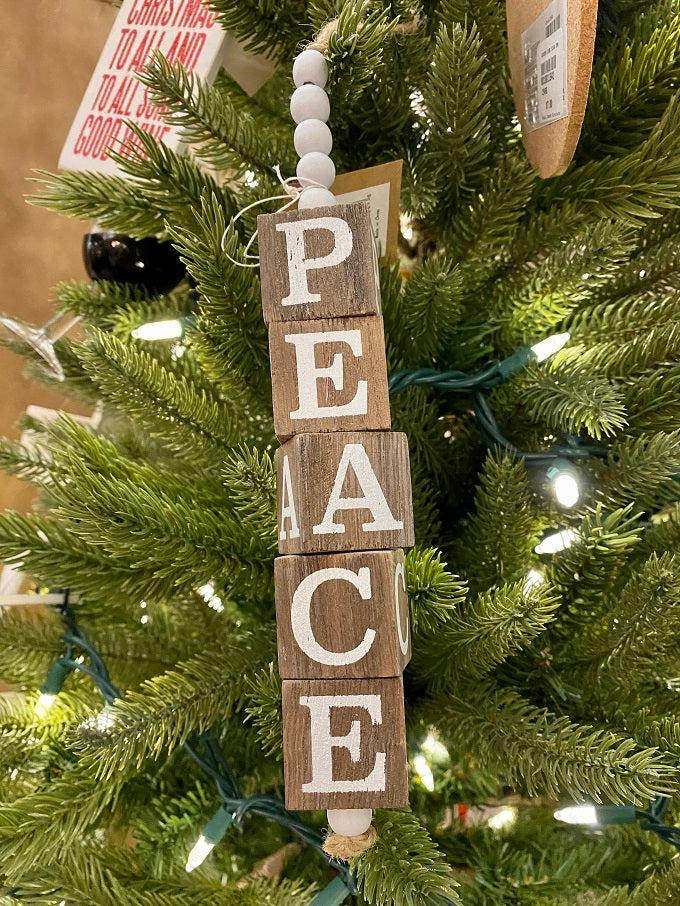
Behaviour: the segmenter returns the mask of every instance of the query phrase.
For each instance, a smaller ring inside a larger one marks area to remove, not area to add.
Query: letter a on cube
[[[405,806],[408,802],[403,686],[401,677],[391,678],[320,680],[283,680],[284,771],[287,808],[304,810],[336,808],[396,808]]]
[[[300,211],[289,211],[257,217],[263,314],[265,323],[376,314],[381,313],[377,275],[377,259],[368,202],[360,201],[351,203]]]
[[[327,555],[278,557],[275,562],[275,579],[279,672],[283,678],[359,678],[399,676],[410,659],[411,650],[404,556],[401,550],[389,551],[372,551]]]
[[[413,546],[414,539],[409,462],[407,439],[403,433],[374,431],[301,434],[294,437],[276,451],[279,553],[286,554],[393,549]]]

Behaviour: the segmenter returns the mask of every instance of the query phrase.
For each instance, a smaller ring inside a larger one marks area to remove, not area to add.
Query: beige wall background
[[[55,169],[62,144],[116,13],[114,8],[102,0],[0,0],[0,18],[5,36],[0,57],[0,108],[4,127],[0,150],[0,265],[2,292],[0,310],[40,325],[48,319],[53,311],[52,288],[59,281],[84,277],[80,244],[89,224],[67,219],[26,204],[25,195],[34,191],[26,180],[35,168]],[[73,403],[24,379],[22,358],[0,349],[0,435],[18,437],[16,423],[30,403],[75,411]],[[0,509],[10,507],[21,510],[30,508],[32,494],[27,486],[0,473]]]

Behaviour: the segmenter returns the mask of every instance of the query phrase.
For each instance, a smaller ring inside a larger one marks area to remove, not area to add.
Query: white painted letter
[[[319,644],[316,639],[311,624],[311,610],[312,596],[322,583],[336,580],[350,582],[359,592],[362,600],[371,600],[371,579],[369,567],[361,567],[358,572],[342,568],[327,568],[318,570],[305,578],[297,588],[294,594],[291,610],[291,624],[294,637],[302,651],[309,657],[319,663],[331,666],[343,666],[355,663],[363,658],[372,646],[376,633],[372,628],[367,629],[361,643],[353,649],[343,652],[330,651]]]
[[[405,636],[402,630],[399,600],[399,584],[401,583],[404,591],[406,591],[406,586],[404,564],[400,562],[396,564],[394,579],[394,592],[397,630],[400,648],[403,655],[407,655],[410,626],[407,620]]]
[[[365,450],[362,444],[346,444],[338,468],[334,483],[324,516],[321,523],[312,527],[313,535],[345,533],[345,526],[334,522],[334,515],[340,510],[370,509],[374,521],[361,524],[363,531],[369,532],[403,530],[403,521],[394,518]],[[353,498],[342,497],[342,490],[350,465],[365,496]]]
[[[376,753],[374,767],[366,777],[353,780],[333,780],[332,751],[333,747],[348,749],[352,762],[357,763],[361,758],[361,725],[359,721],[352,721],[349,733],[344,736],[331,736],[331,709],[336,708],[361,708],[367,711],[374,726],[382,724],[381,698],[379,694],[359,695],[300,696],[300,704],[309,709],[311,722],[311,758],[312,780],[302,785],[302,791],[325,793],[362,791],[371,792],[384,791],[386,787],[386,752]]]
[[[328,378],[336,390],[340,391],[344,390],[344,373],[342,352],[334,354],[331,365],[327,367],[317,367],[315,356],[315,347],[323,343],[342,343],[348,346],[355,357],[362,357],[362,340],[360,330],[340,330],[332,331],[284,335],[285,342],[295,346],[299,408],[290,412],[290,419],[303,419],[368,414],[368,381],[358,380],[356,393],[350,402],[340,405],[319,406],[317,383],[322,378]]]
[[[279,536],[280,540],[285,540],[299,537],[300,533],[296,513],[288,454],[283,456],[279,526]],[[290,519],[290,531],[286,531],[285,524],[286,519]]]
[[[338,265],[349,257],[353,248],[353,238],[351,230],[347,222],[339,217],[328,216],[307,219],[300,221],[276,224],[276,230],[284,233],[286,241],[289,283],[289,295],[280,300],[283,306],[305,304],[320,301],[322,295],[310,292],[307,280],[307,272]],[[315,258],[306,258],[304,235],[307,230],[329,230],[334,236],[334,246],[327,255]]]

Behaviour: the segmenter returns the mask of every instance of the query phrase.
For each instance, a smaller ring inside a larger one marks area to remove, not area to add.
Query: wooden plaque
[[[276,451],[279,552],[285,554],[321,553],[327,551],[377,550],[412,547],[414,540],[408,446],[405,434],[390,432],[337,432],[300,434],[294,437]]]
[[[403,688],[402,678],[315,680],[283,680],[283,711],[285,798],[286,808],[305,810],[325,808],[357,808],[402,807],[408,804],[408,793]]]
[[[309,556],[289,556],[276,558],[275,577],[279,671],[282,678],[317,678],[382,677],[399,676],[410,659],[411,643],[403,551],[397,550]]]
[[[269,344],[271,363],[274,421],[276,436],[282,441],[298,433],[349,430],[389,430],[391,425],[383,323],[381,316],[369,316],[360,318],[271,323],[269,333]]]
[[[265,322],[315,320],[381,313],[377,273],[377,255],[370,218],[369,202],[358,201],[354,203],[257,216],[262,300]]]
[[[598,0],[506,0],[507,25],[510,69],[516,110],[522,126],[523,140],[528,158],[539,175],[544,178],[558,175],[565,171],[575,152],[586,109],[594,50]]]

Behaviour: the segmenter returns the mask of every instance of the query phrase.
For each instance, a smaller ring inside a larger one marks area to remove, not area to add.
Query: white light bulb
[[[541,585],[545,580],[544,575],[539,571],[535,569],[530,569],[526,574],[522,592],[526,595],[530,594],[533,590]]]
[[[517,808],[513,807],[503,807],[488,819],[487,826],[496,831],[513,824],[517,818]]]
[[[212,851],[216,844],[207,840],[205,836],[201,834],[188,856],[185,868],[186,872],[191,872],[201,865]]]
[[[552,489],[557,502],[562,506],[566,508],[570,508],[576,505],[580,498],[580,487],[575,475],[569,472],[560,472],[552,479]]]
[[[531,348],[531,349],[539,363],[549,358],[563,348],[570,338],[569,332],[565,332],[548,337],[543,340],[536,343]]]
[[[180,337],[183,332],[183,325],[181,321],[176,319],[145,323],[132,331],[132,337],[139,340],[150,341],[173,339]]]
[[[591,805],[584,805],[582,806],[572,806],[559,809],[554,812],[554,818],[559,821],[569,824],[582,825],[597,825],[598,821],[597,812],[595,807]]]
[[[36,702],[35,707],[35,715],[40,719],[45,718],[56,700],[56,694],[48,693],[41,693]]]
[[[433,791],[435,786],[433,773],[429,764],[426,758],[422,753],[414,757],[413,763],[416,773],[423,786],[429,791]]]
[[[104,733],[113,727],[116,722],[110,708],[106,707],[96,715],[88,718],[79,725],[79,728]]]
[[[537,554],[550,554],[559,552],[568,548],[577,540],[579,536],[578,532],[572,529],[564,529],[548,536],[541,541],[534,549]]]
[[[446,747],[431,733],[429,733],[424,740],[421,746],[422,751],[433,759],[442,761],[449,758],[449,753]]]
[[[197,589],[197,592],[210,607],[217,612],[220,613],[224,611],[224,606],[222,600],[215,592],[214,586],[210,581]]]

